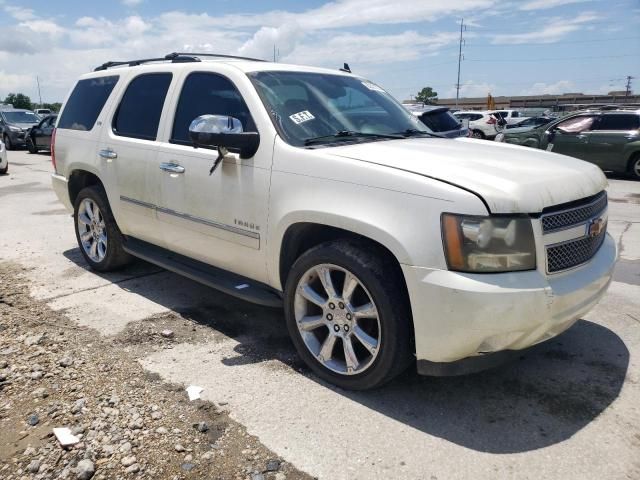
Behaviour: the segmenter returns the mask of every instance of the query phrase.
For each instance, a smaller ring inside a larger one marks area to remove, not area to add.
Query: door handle
[[[170,163],[164,162],[160,164],[160,169],[164,171],[168,171],[168,172],[181,174],[185,172],[185,168],[177,164],[173,163]]]
[[[104,159],[111,160],[116,159],[118,154],[114,151],[110,149],[103,149],[99,151],[99,156]]]

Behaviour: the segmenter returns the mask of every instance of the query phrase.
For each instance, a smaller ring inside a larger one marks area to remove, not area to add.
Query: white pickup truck
[[[73,214],[79,247],[89,265],[100,272],[120,268],[136,256],[246,300],[284,309],[289,332],[300,355],[319,377],[347,389],[367,389],[383,384],[414,363],[421,374],[446,375],[474,371],[502,361],[511,354],[560,334],[596,304],[609,286],[616,257],[616,244],[607,232],[607,181],[598,167],[573,158],[505,144],[438,138],[378,85],[348,72],[202,54],[172,54],[157,59],[107,63],[80,78],[65,102],[52,142],[53,186],[59,198]]]

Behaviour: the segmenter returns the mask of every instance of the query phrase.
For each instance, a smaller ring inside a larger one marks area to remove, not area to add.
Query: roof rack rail
[[[145,63],[156,62],[170,61],[173,63],[180,63],[199,62],[201,61],[199,57],[203,56],[253,61],[264,62],[265,60],[247,57],[236,56],[210,53],[173,52],[162,57],[123,61],[109,61],[95,68],[94,71],[102,71],[113,67],[122,66],[137,66]]]

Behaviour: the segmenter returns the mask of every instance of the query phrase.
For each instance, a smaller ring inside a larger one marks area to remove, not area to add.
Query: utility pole
[[[461,62],[463,57],[462,54],[463,36],[464,22],[464,18],[461,19],[460,28],[459,50],[458,65],[457,79],[456,88],[456,108],[458,105],[460,86],[460,80]]]
[[[39,103],[41,109],[42,107],[42,102],[40,86],[39,82],[39,78],[40,77],[36,76],[37,82],[38,91],[39,99]]]
[[[625,97],[629,97],[630,96],[632,92],[631,87],[631,80],[635,78],[636,77],[631,76],[627,76],[626,79],[627,81],[625,91]]]

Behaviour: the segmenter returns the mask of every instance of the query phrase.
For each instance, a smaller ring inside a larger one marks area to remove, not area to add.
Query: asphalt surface
[[[31,283],[31,294],[80,324],[94,328],[103,336],[117,336],[131,322],[141,322],[156,314],[175,312],[219,333],[216,341],[180,343],[139,359],[143,366],[168,381],[203,386],[202,397],[222,406],[266,446],[303,471],[323,479],[381,479],[526,478],[599,479],[640,479],[640,182],[610,177],[609,230],[619,242],[620,258],[613,283],[603,301],[570,330],[503,367],[474,375],[455,378],[424,378],[410,371],[382,390],[351,394],[318,381],[298,360],[286,333],[282,311],[250,305],[140,261],[117,274],[99,275],[87,269],[76,244],[72,220],[50,189],[51,166],[47,155],[13,151],[9,153],[9,175],[0,176],[0,258],[22,264]]]

